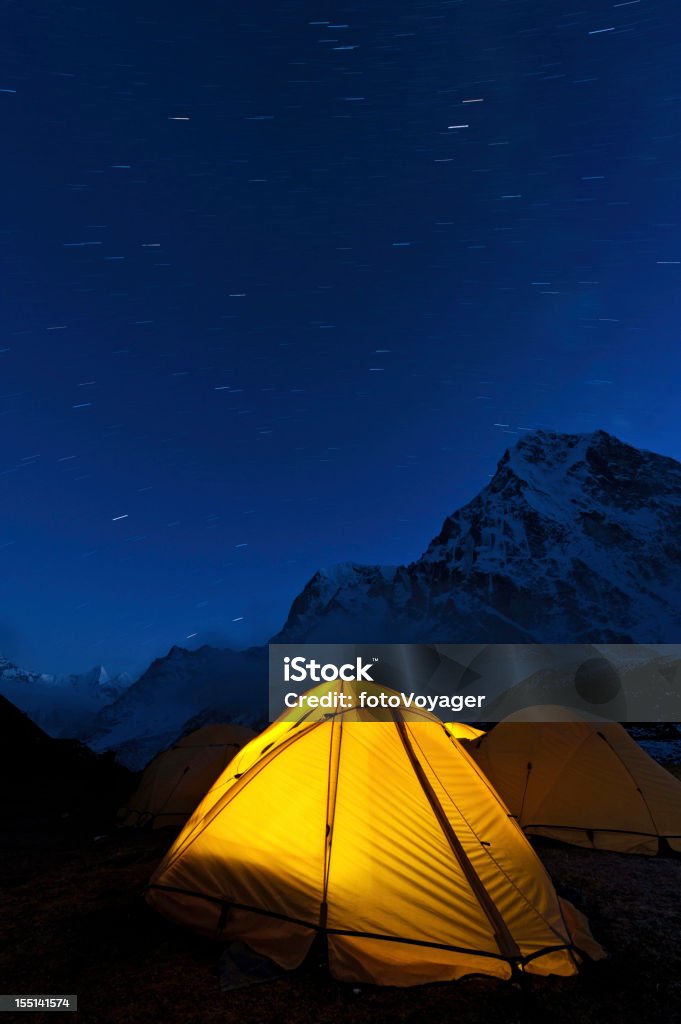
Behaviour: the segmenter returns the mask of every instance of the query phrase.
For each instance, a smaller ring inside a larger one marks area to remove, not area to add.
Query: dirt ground
[[[609,952],[608,960],[585,966],[577,978],[533,979],[526,990],[475,976],[456,983],[397,989],[334,983],[322,967],[307,967],[282,978],[223,993],[218,982],[219,947],[169,925],[147,907],[142,898],[144,886],[171,838],[167,832],[110,831],[96,840],[97,829],[54,819],[30,823],[15,823],[0,845],[0,886],[4,892],[0,926],[0,989],[5,992],[79,994],[79,1018],[103,1024],[365,1024],[453,1024],[546,1024],[679,1024],[681,1020],[681,859],[655,859],[591,851],[546,844],[536,846],[557,887],[587,913],[594,934]],[[55,1013],[3,1014],[3,1023],[16,1019],[54,1023]]]

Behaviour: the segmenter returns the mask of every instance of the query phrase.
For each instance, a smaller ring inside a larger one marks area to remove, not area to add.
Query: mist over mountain
[[[185,732],[209,722],[232,721],[265,726],[267,711],[267,647],[261,647],[239,652],[204,646],[194,652],[174,646],[166,656],[155,660],[137,681],[116,700],[98,714],[85,738],[96,752],[115,747],[119,759],[130,768],[141,768],[151,756]]]
[[[35,672],[21,668],[0,654],[0,691],[52,737],[78,737],[88,726],[92,718],[103,708],[118,698],[133,681],[133,677],[124,672],[111,677],[103,666],[96,666],[86,673],[66,675]]]

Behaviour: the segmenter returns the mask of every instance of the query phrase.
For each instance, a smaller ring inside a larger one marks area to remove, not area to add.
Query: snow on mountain
[[[112,678],[102,666],[97,666],[85,673],[71,675],[40,673],[22,669],[0,655],[0,692],[29,716],[49,734],[54,737],[72,737],[80,735],[92,718],[108,703],[116,699],[132,681],[132,677],[125,672]]]
[[[472,501],[446,519],[441,530],[420,558],[408,565],[387,568],[349,563],[316,573],[295,601],[276,642],[428,642],[675,643],[681,636],[681,465],[672,459],[631,447],[604,432],[569,435],[540,430],[528,434],[503,456],[490,483]]]
[[[192,652],[174,645],[167,656],[155,660],[139,679],[116,700],[98,714],[85,738],[95,752],[115,748],[118,761],[133,769],[141,769],[151,756],[185,732],[188,722],[209,709],[213,721],[232,721],[248,724],[263,724],[267,715],[267,647],[262,647],[241,651],[224,650],[205,646]]]
[[[296,642],[333,641],[358,643],[384,640],[388,643],[398,638],[393,626],[395,597],[402,582],[404,570],[398,567],[366,566],[348,562],[317,571],[293,603],[285,627],[271,642]]]

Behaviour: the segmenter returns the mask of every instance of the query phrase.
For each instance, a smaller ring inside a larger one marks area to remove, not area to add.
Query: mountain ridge
[[[293,602],[286,623],[272,642],[345,642],[402,640],[416,642],[495,642],[529,642],[663,642],[681,637],[681,545],[676,539],[681,528],[681,465],[671,458],[633,448],[603,431],[570,435],[545,430],[529,433],[503,455],[491,480],[473,499],[445,518],[442,527],[419,558],[398,568],[350,563],[317,572]],[[361,636],[353,629],[353,619],[359,624]]]

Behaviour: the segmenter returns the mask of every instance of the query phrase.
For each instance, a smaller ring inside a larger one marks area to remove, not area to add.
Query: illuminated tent
[[[241,752],[206,796],[152,877],[146,897],[153,907],[172,920],[214,938],[239,939],[288,970],[301,964],[318,934],[325,935],[331,973],[338,979],[404,986],[454,979],[474,971],[509,979],[514,966],[536,974],[574,974],[582,952],[594,957],[602,955],[583,917],[570,905],[558,899],[549,877],[528,842],[468,755],[437,718],[424,711],[387,710],[383,720],[367,720],[367,713],[356,709],[288,712]],[[393,693],[374,684],[332,682],[311,690],[312,695],[357,694],[360,690]]]
[[[681,783],[657,763],[632,739],[621,725],[598,719],[575,721],[571,711],[553,707],[532,709],[533,719],[564,719],[523,721],[521,714],[513,714],[467,748],[527,834],[546,836],[579,846],[630,853],[655,855],[665,843],[674,851],[681,851]]]
[[[151,823],[154,828],[183,825],[214,782],[238,751],[256,735],[253,730],[241,725],[227,723],[205,726],[178,740],[173,746],[157,755],[145,769],[138,786],[127,805],[119,811],[119,823],[125,826],[139,826]]]
[[[484,731],[466,723],[452,722],[447,722],[445,725],[447,730],[454,739],[459,740],[475,740],[485,735]]]

